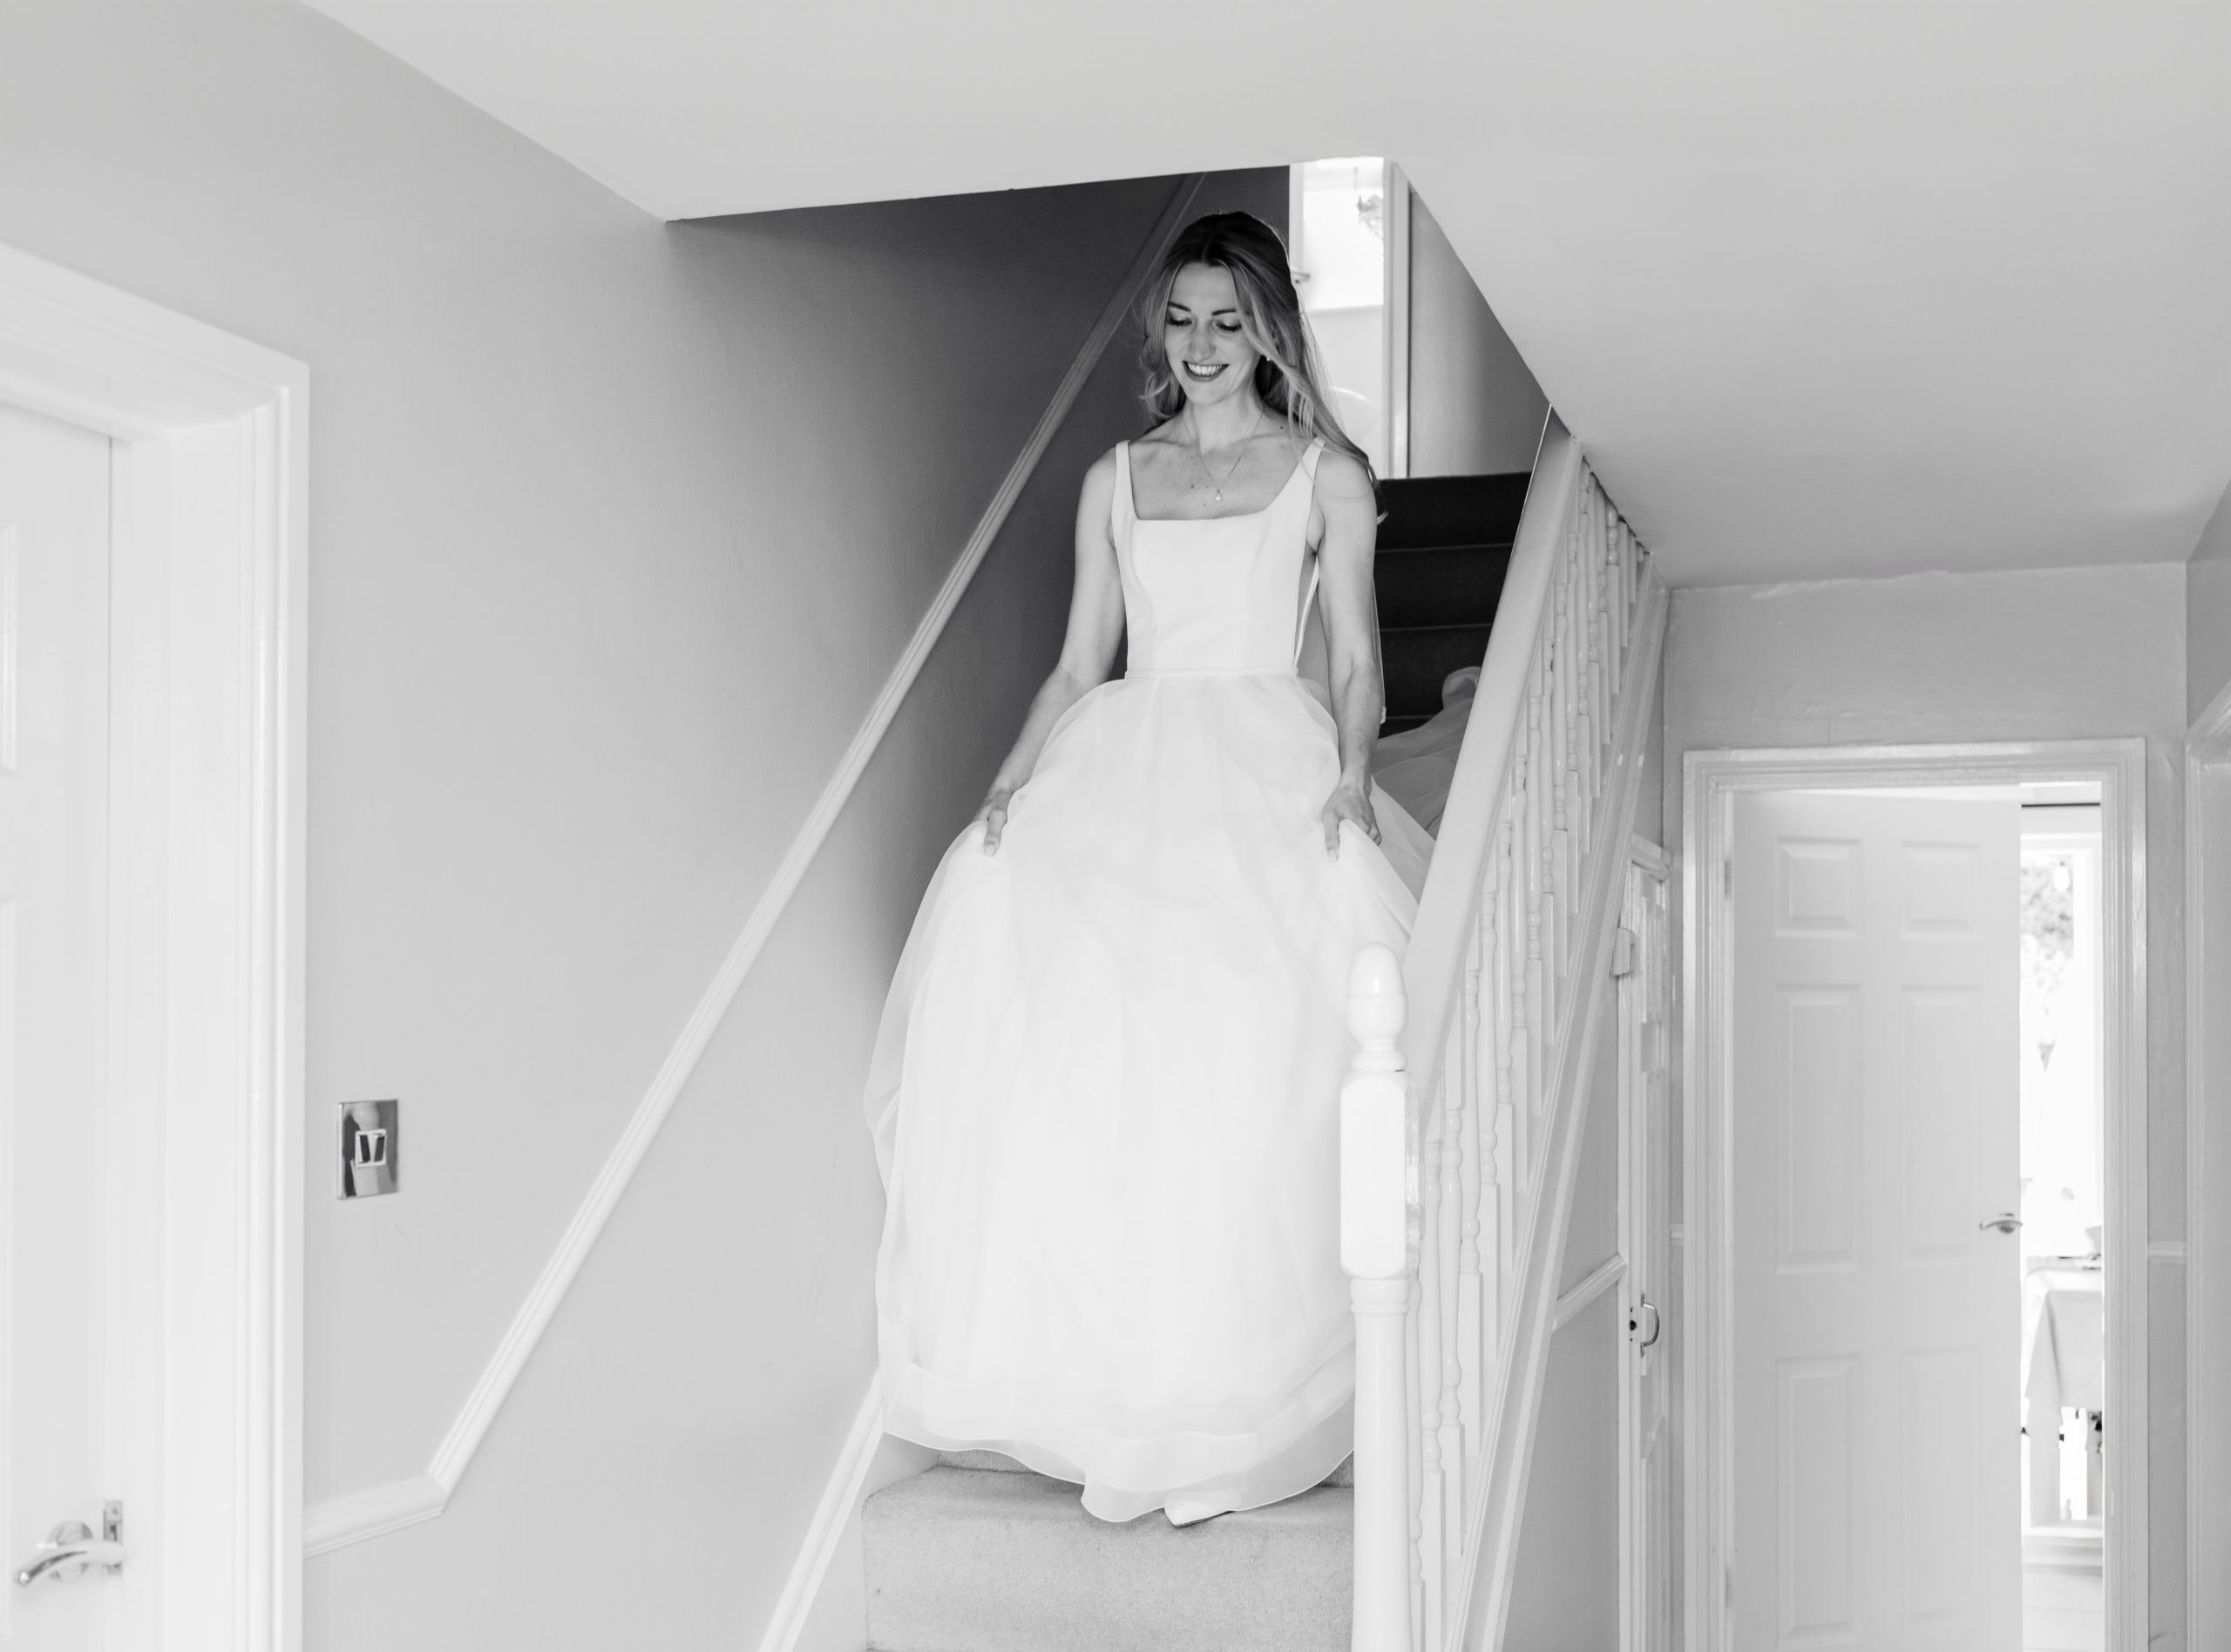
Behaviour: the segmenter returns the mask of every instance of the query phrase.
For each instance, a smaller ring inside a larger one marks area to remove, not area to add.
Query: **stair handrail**
[[[1356,1316],[1355,1652],[1480,1652],[1501,1642],[1585,1103],[1587,1067],[1616,938],[1618,889],[1638,785],[1665,621],[1665,589],[1562,421],[1552,412],[1544,431],[1417,918],[1400,970],[1385,947],[1363,948],[1350,978],[1349,1023],[1360,1047],[1342,1093],[1341,1241]]]

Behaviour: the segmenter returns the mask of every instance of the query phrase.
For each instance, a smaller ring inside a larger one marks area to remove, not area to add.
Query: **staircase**
[[[1084,1513],[1076,1490],[988,1452],[957,1453],[866,1500],[861,1524],[869,1652],[1429,1652],[1499,1644],[1578,1135],[1577,1097],[1612,936],[1607,867],[1623,854],[1665,602],[1639,549],[1554,419],[1535,501],[1524,474],[1387,483],[1376,575],[1391,734],[1429,720],[1450,671],[1485,664],[1408,959],[1367,947],[1351,991],[1350,1028],[1364,1042],[1343,1099],[1342,1249],[1358,1303],[1358,1482],[1353,1461],[1313,1491],[1272,1506],[1174,1529],[1158,1513],[1115,1527]],[[1509,636],[1488,647],[1509,579]]]
[[[1158,1514],[1113,1527],[1083,1513],[1075,1486],[1034,1474],[995,1452],[946,1453],[927,1472],[885,1488],[866,1501],[862,1524],[871,1652],[1346,1652],[1351,1642],[1354,1477],[1347,1464],[1316,1490],[1278,1505],[1177,1529]],[[1441,682],[1451,671],[1479,664],[1486,648],[1529,478],[1524,473],[1384,482],[1379,556],[1374,568],[1391,733],[1417,726],[1441,709]]]
[[[1522,473],[1388,480],[1380,484],[1380,521],[1374,572],[1387,713],[1381,734],[1400,734],[1425,721],[1442,708],[1441,685],[1450,672],[1481,664],[1496,610],[1530,478]]]

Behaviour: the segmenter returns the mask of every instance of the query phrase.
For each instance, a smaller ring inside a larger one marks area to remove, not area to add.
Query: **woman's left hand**
[[[1328,860],[1338,860],[1340,823],[1344,821],[1353,823],[1374,844],[1380,841],[1380,832],[1374,816],[1367,782],[1343,780],[1332,791],[1320,815]]]

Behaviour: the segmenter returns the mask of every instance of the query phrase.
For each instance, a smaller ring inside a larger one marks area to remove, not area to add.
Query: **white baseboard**
[[[856,1517],[869,1489],[866,1482],[882,1439],[883,1405],[879,1373],[870,1383],[792,1565],[771,1619],[759,1643],[759,1652],[795,1652],[845,1529]]]

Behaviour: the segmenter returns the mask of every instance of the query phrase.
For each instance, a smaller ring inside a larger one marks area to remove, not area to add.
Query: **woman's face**
[[[1165,351],[1173,374],[1191,403],[1210,405],[1248,392],[1260,355],[1244,336],[1234,280],[1224,267],[1197,263],[1182,267],[1175,279],[1165,317]]]

